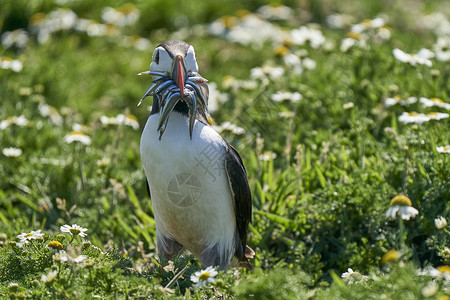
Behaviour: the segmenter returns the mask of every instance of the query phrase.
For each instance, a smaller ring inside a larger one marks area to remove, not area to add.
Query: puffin
[[[194,47],[185,41],[170,40],[160,44],[155,48],[149,70],[138,75],[151,75],[152,83],[143,96],[138,105],[147,97],[153,96],[151,111],[141,136],[140,145],[141,159],[147,182],[147,189],[151,199],[156,227],[158,254],[171,260],[185,249],[195,255],[203,266],[213,266],[223,271],[231,267],[254,268],[248,260],[256,254],[247,244],[247,233],[252,214],[252,200],[245,167],[239,153],[229,144],[210,126],[212,122],[208,110],[208,102],[209,90],[206,79],[199,74],[197,60]]]

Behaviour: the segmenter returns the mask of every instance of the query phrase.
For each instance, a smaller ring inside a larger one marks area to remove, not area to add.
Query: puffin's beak
[[[172,79],[180,90],[181,97],[185,96],[184,95],[184,88],[186,80],[187,74],[185,62],[184,58],[180,55],[177,55],[174,60],[174,62],[172,68]]]

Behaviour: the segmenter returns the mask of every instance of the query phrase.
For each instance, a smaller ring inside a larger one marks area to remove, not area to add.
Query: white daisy
[[[191,275],[190,280],[194,283],[196,287],[203,287],[207,285],[207,283],[210,283],[215,281],[215,276],[219,273],[211,266],[205,269],[194,273],[194,275]]]
[[[30,240],[35,239],[43,239],[43,232],[42,234],[40,229],[36,231],[32,231],[29,233],[23,233],[17,236],[18,239],[20,239],[20,243],[26,243]]]
[[[18,60],[14,60],[8,57],[1,57],[0,60],[0,68],[3,69],[9,69],[17,73],[21,71],[23,67],[23,63]]]
[[[290,8],[284,5],[276,3],[272,3],[272,4],[262,6],[258,8],[257,13],[261,15],[264,18],[270,20],[286,20],[291,18],[293,14],[293,10]]]
[[[24,48],[28,42],[29,38],[28,32],[23,29],[16,29],[18,30],[4,32],[1,36],[1,41],[2,45],[6,48],[9,48],[15,45],[19,48]]]
[[[41,277],[41,281],[42,281],[46,284],[48,284],[54,281],[56,277],[58,272],[56,271],[51,271],[47,274],[43,274]]]
[[[430,120],[439,120],[449,118],[449,114],[447,113],[434,112],[430,112],[425,115]]]
[[[392,199],[390,203],[391,207],[387,210],[385,214],[386,216],[387,217],[391,219],[395,219],[398,214],[403,220],[410,220],[410,218],[414,218],[419,212],[418,210],[413,207],[412,206],[411,200],[406,196],[402,194],[399,194]]]
[[[446,227],[447,226],[447,222],[445,218],[441,216],[441,217],[434,219],[434,223],[436,228],[438,229],[442,229]]]
[[[291,34],[293,43],[297,45],[303,45],[309,42],[310,46],[315,49],[319,48],[319,47],[325,43],[325,38],[320,30],[313,28],[309,28],[305,26],[302,26],[298,29],[291,30]]]
[[[71,234],[72,236],[74,235],[78,235],[83,237],[87,236],[85,232],[86,231],[89,229],[85,228],[84,228],[76,224],[74,224],[71,226],[70,226],[66,224],[66,225],[61,226],[60,229],[63,232],[67,232]]]
[[[132,4],[128,3],[116,9],[109,7],[104,8],[102,14],[102,19],[107,23],[114,24],[120,27],[134,24],[139,18],[140,14],[139,10]]]
[[[48,105],[44,103],[40,103],[38,106],[39,113],[40,113],[42,117],[48,117],[52,123],[58,126],[62,126],[63,124],[63,119],[56,108],[52,106]]]
[[[358,282],[365,281],[369,278],[366,276],[361,274],[361,273],[354,271],[350,268],[348,268],[347,272],[342,273],[341,278],[342,278],[349,284],[353,284],[354,282]]]
[[[83,133],[84,132],[76,131],[72,131],[64,137],[64,140],[66,143],[79,142],[85,145],[90,145],[91,143],[91,138]]]
[[[424,108],[436,106],[437,107],[443,108],[449,110],[450,110],[450,103],[445,103],[442,99],[438,98],[430,98],[421,97],[420,100],[421,103]]]
[[[399,121],[406,124],[411,123],[415,123],[420,124],[424,122],[427,122],[431,119],[422,113],[412,112],[403,112],[398,118]]]
[[[393,49],[393,54],[396,59],[402,62],[408,63],[413,66],[420,64],[427,65],[425,66],[431,67],[432,65],[431,59],[434,55],[430,50],[422,48],[418,53],[414,54],[409,54],[397,48]]]
[[[435,45],[434,46],[434,50],[436,55],[436,59],[440,61],[449,61],[450,59],[450,38],[448,35],[447,37],[441,36],[443,37],[439,37]]]
[[[289,101],[293,102],[297,102],[301,100],[303,98],[301,94],[297,92],[292,93],[290,92],[286,92],[280,91],[276,93],[271,95],[271,99],[276,102]]]
[[[450,153],[450,145],[446,145],[448,146],[436,146],[436,151],[439,153]]]
[[[259,160],[264,161],[269,161],[275,159],[277,156],[277,154],[271,151],[267,151],[262,154],[258,156]]]
[[[3,155],[7,157],[17,157],[21,155],[22,154],[22,150],[19,148],[11,147],[7,147],[9,148],[3,148],[2,151]]]

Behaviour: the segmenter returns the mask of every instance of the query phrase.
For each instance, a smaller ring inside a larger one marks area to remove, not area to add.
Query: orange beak
[[[184,88],[186,80],[187,73],[184,59],[181,55],[177,55],[174,60],[174,62],[172,70],[172,79],[180,90],[181,97],[185,96],[184,95]]]

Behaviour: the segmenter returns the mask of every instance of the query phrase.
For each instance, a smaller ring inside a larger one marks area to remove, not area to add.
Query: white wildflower
[[[291,18],[293,14],[293,10],[290,8],[284,5],[276,3],[272,4],[266,5],[260,7],[256,12],[262,16],[264,18],[270,20],[286,20]]]
[[[295,102],[301,101],[303,97],[300,93],[296,92],[290,93],[292,92],[286,92],[280,91],[276,93],[271,95],[271,99],[276,102],[288,101]]]
[[[66,224],[66,225],[61,226],[60,229],[63,232],[67,232],[71,234],[72,236],[74,235],[78,235],[84,237],[88,235],[84,232],[88,230],[87,228],[84,228],[76,224],[74,224],[71,226],[70,226]]]
[[[17,157],[21,155],[22,155],[23,151],[19,148],[11,147],[7,147],[9,148],[3,148],[2,151],[3,155],[7,157]]]
[[[309,28],[305,26],[302,26],[298,29],[291,30],[292,40],[294,44],[299,45],[303,45],[309,42],[310,46],[315,49],[319,48],[319,47],[325,43],[325,38],[320,30],[313,28]]]
[[[91,138],[83,133],[84,132],[76,131],[72,131],[64,137],[64,140],[66,143],[79,142],[85,145],[90,145],[91,143]]]
[[[434,223],[436,228],[438,229],[442,229],[446,227],[447,226],[447,222],[445,218],[441,216],[441,217],[434,219]]]
[[[47,274],[43,274],[41,277],[41,282],[42,280],[45,284],[49,284],[54,281],[56,277],[58,272],[56,271],[51,271]]]
[[[406,124],[411,123],[415,123],[420,124],[424,122],[427,122],[431,119],[422,113],[412,112],[403,112],[398,118],[399,121]]]
[[[342,273],[341,278],[343,278],[343,280],[349,284],[352,284],[358,282],[363,282],[367,280],[369,278],[366,276],[361,274],[361,273],[354,271],[350,268],[348,268],[347,272]]]
[[[434,55],[430,50],[422,48],[418,53],[414,54],[409,54],[397,48],[393,49],[393,54],[396,59],[402,62],[408,63],[413,66],[420,64],[427,65],[425,66],[431,67],[432,65],[431,59]]]
[[[6,48],[9,48],[15,45],[18,48],[24,48],[28,42],[29,38],[28,32],[23,29],[16,29],[18,30],[4,32],[1,36],[1,41],[2,45]]]
[[[435,45],[434,44],[434,49],[436,57],[437,60],[446,62],[450,60],[450,36],[443,36],[439,37]]]
[[[196,287],[203,287],[207,285],[207,283],[210,283],[215,281],[215,276],[219,273],[211,266],[203,270],[196,272],[190,277],[191,281],[195,284]]]
[[[446,145],[448,146],[436,146],[436,151],[439,153],[450,153],[450,145]]]
[[[413,207],[412,206],[411,200],[406,196],[402,194],[399,194],[392,199],[390,203],[391,207],[387,210],[385,214],[386,216],[387,217],[391,219],[395,219],[397,215],[401,217],[404,220],[410,220],[410,219],[415,217],[419,212],[418,210]]]
[[[23,63],[18,60],[14,60],[8,57],[1,57],[0,60],[0,68],[3,69],[9,69],[17,73],[21,71],[23,67]]]
[[[450,110],[450,103],[446,103],[442,100],[438,98],[431,98],[429,99],[424,97],[420,97],[420,102],[424,108],[436,106],[437,107],[443,108],[449,110]]]
[[[43,232],[42,234],[40,229],[36,231],[32,231],[29,233],[23,233],[17,236],[18,239],[20,239],[20,243],[26,243],[30,240],[37,239],[43,239]]]

